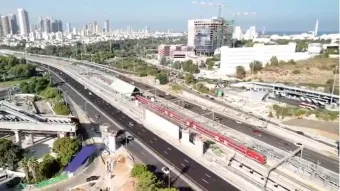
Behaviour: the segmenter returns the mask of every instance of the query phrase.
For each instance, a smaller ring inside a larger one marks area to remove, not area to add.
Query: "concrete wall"
[[[162,117],[153,112],[149,110],[145,109],[145,118],[146,122],[152,124],[158,128],[160,130],[167,133],[170,136],[176,139],[179,139],[179,126],[176,125]]]
[[[235,74],[237,66],[243,66],[246,70],[250,70],[249,64],[255,60],[262,62],[264,64],[270,61],[273,56],[276,56],[280,60],[287,61],[291,59],[296,60],[301,60],[306,59],[312,57],[306,53],[295,53],[296,48],[296,44],[292,43],[287,45],[254,45],[254,47],[237,48],[221,47],[221,54],[220,73],[228,75],[232,75]]]

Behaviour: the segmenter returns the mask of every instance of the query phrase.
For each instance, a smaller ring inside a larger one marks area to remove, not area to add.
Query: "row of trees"
[[[107,59],[117,57],[133,57],[147,54],[152,53],[157,53],[157,49],[160,44],[164,44],[185,43],[187,39],[184,37],[175,37],[171,38],[157,38],[135,39],[117,40],[107,41],[103,41],[90,44],[86,44],[82,42],[78,42],[76,45],[54,46],[55,45],[48,46],[44,49],[35,47],[30,47],[26,48],[27,53],[50,55],[52,56],[69,57],[91,61],[91,60],[98,63],[102,62]],[[24,49],[25,45],[21,45],[17,47],[1,47],[6,48],[20,50]]]
[[[68,137],[64,137],[56,140],[53,145],[53,151],[58,155],[55,157],[49,154],[44,155],[43,159],[40,163],[36,157],[25,158],[21,161],[21,165],[26,175],[25,182],[31,184],[38,183],[45,180],[53,177],[59,174],[65,166],[69,163],[72,158],[81,148],[81,144],[80,140],[73,138]]]
[[[25,79],[36,75],[36,67],[30,64],[27,64],[25,59],[19,59],[13,56],[0,56],[0,74],[3,78],[4,81],[19,79]]]
[[[15,170],[18,166],[19,161],[23,158],[24,151],[18,146],[14,144],[13,143],[13,142],[7,139],[1,138],[0,139],[0,166],[3,168],[8,168],[11,170]]]
[[[135,164],[132,170],[131,171],[131,176],[138,179],[136,191],[178,191],[178,189],[174,188],[165,188],[165,187],[157,178],[152,172],[150,172],[146,166],[142,164]]]

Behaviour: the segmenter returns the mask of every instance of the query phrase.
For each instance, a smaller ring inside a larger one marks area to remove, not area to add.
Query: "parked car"
[[[135,125],[134,124],[133,122],[129,122],[129,124],[131,127]]]
[[[91,176],[87,178],[86,177],[86,182],[95,181],[93,180],[98,180],[100,176]]]
[[[14,187],[21,182],[21,178],[19,177],[14,177],[14,178],[10,180],[6,183],[6,187],[9,188],[13,188]]]
[[[305,134],[301,131],[296,131],[297,134],[303,135]]]

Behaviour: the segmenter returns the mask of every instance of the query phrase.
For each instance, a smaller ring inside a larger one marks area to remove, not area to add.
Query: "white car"
[[[241,124],[241,122],[240,121],[236,121],[237,124]]]
[[[134,126],[134,123],[133,122],[129,122],[130,127],[131,126]]]
[[[205,112],[206,108],[207,107],[202,107],[202,111],[203,109]]]
[[[109,152],[107,150],[103,150],[102,153],[102,154],[107,155],[109,155]]]
[[[301,143],[294,143],[295,145],[299,147],[303,146],[303,144]]]
[[[92,95],[91,91],[90,93],[89,91],[89,95]]]
[[[162,167],[162,169],[161,169],[163,173],[168,174],[170,173],[170,169],[167,167]]]

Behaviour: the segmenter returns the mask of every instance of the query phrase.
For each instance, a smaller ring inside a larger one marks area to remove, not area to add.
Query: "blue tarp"
[[[88,146],[86,146],[81,149],[68,165],[64,170],[64,172],[67,172],[74,173],[86,160],[95,150],[95,147],[92,145]]]

